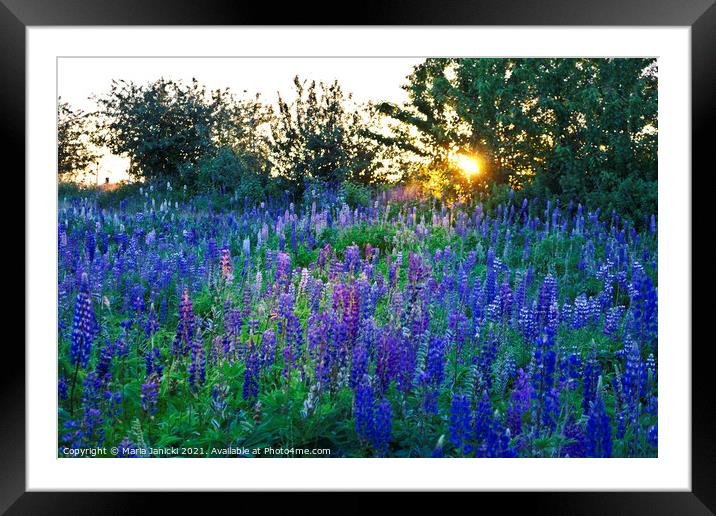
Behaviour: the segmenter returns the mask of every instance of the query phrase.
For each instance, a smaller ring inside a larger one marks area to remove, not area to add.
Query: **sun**
[[[453,160],[455,164],[468,178],[479,173],[480,171],[480,167],[478,159],[475,157],[469,156],[465,154],[458,153],[453,156]]]

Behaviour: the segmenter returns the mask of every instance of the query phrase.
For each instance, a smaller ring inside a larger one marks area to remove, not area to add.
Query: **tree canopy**
[[[91,145],[90,136],[93,131],[91,119],[88,114],[72,108],[69,103],[60,100],[58,105],[57,138],[58,149],[57,153],[58,161],[58,175],[62,177],[74,177],[87,171],[90,166],[98,161],[99,155],[95,148]]]
[[[657,91],[656,65],[654,59],[475,59],[429,59],[415,68],[406,87],[410,100],[407,105],[380,104],[380,112],[412,129],[394,133],[393,143],[428,158],[428,169],[450,172],[449,157],[459,152],[479,157],[481,168],[479,179],[472,187],[485,188],[494,183],[508,183],[514,188],[530,187],[533,192],[593,200],[628,212],[632,203],[654,204],[656,195]],[[445,183],[460,184],[452,173],[442,176]]]
[[[279,95],[275,107],[258,96],[240,99],[227,89],[211,91],[194,79],[191,83],[162,79],[143,85],[114,80],[108,92],[96,98],[95,128],[87,115],[60,104],[58,148],[61,175],[84,168],[96,158],[87,144],[89,134],[93,142],[131,160],[130,176],[146,181],[174,178],[191,187],[223,193],[238,189],[253,197],[273,183],[299,197],[308,181],[337,186],[345,182],[366,186],[392,181],[417,182],[444,196],[471,196],[503,184],[531,195],[565,197],[639,217],[655,211],[657,171],[657,72],[655,59],[537,58],[431,58],[416,66],[406,80],[407,103],[358,104],[335,82],[328,84],[294,78],[294,93],[289,100]]]
[[[214,114],[215,107],[205,88],[195,80],[189,84],[161,79],[146,85],[139,85],[124,81],[113,81],[109,93],[97,98],[100,115],[100,130],[96,136],[98,142],[105,145],[115,154],[128,156],[131,160],[130,175],[136,178],[149,179],[163,178],[178,175],[181,165],[197,163],[213,147],[212,130],[217,124]]]
[[[329,84],[302,81],[294,77],[295,99],[289,103],[279,95],[278,102],[278,112],[271,122],[272,144],[270,148],[272,162],[278,174],[286,177],[300,190],[305,180],[316,180],[326,183],[338,184],[346,180],[368,185],[377,181],[380,164],[375,158],[379,145],[367,135],[371,112],[369,107],[363,109],[350,109],[351,97],[345,94],[337,82]]]

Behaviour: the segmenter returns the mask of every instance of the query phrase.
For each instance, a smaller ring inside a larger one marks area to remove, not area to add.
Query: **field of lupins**
[[[252,207],[242,200],[221,211],[188,198],[181,200],[168,188],[148,188],[114,208],[99,208],[94,197],[60,199],[58,218],[58,350],[59,450],[120,446],[119,456],[141,456],[143,448],[180,446],[201,449],[201,456],[221,456],[220,449],[273,447],[286,450],[328,448],[331,457],[653,457],[657,455],[657,241],[655,217],[640,223],[639,230],[613,213],[590,212],[578,204],[511,197],[500,204],[473,202],[449,205],[403,188],[378,194],[367,207],[349,208],[338,195],[321,192],[299,205],[276,201]]]

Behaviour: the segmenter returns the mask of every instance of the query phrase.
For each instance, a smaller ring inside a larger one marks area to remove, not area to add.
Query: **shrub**
[[[371,192],[370,188],[347,181],[343,183],[342,191],[345,202],[353,209],[360,206],[362,207],[366,207],[370,204],[371,198]]]

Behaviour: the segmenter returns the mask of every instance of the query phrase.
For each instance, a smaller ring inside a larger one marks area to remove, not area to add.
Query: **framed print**
[[[708,350],[692,336],[691,282],[692,162],[706,154],[713,101],[715,8],[706,0],[676,7],[665,3],[568,3],[555,0],[538,11],[529,3],[462,2],[376,5],[357,14],[351,26],[297,12],[268,13],[263,7],[217,4],[212,11],[181,3],[2,2],[4,146],[26,172],[26,348],[4,380],[3,508],[10,514],[112,512],[116,503],[141,507],[149,495],[129,491],[414,491],[521,492],[518,501],[542,511],[710,514],[716,506]]]

